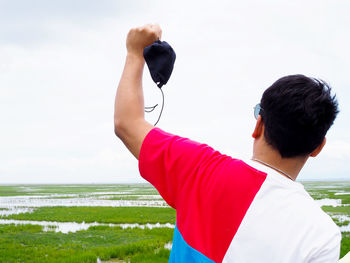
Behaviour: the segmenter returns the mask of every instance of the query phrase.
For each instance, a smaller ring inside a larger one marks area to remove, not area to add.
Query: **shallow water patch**
[[[164,247],[166,249],[171,250],[172,248],[172,242],[169,242],[165,244]]]
[[[175,228],[175,225],[170,223],[162,224],[158,223],[154,224],[146,223],[148,224],[137,224],[139,223],[131,224],[108,224],[93,222],[95,223],[89,223],[81,222],[83,223],[70,222],[66,222],[44,221],[20,220],[6,219],[0,219],[0,224],[16,224],[14,225],[25,224],[38,225],[43,226],[43,231],[52,231],[64,233],[66,234],[70,232],[75,232],[83,230],[87,230],[90,226],[98,226],[121,227],[122,229],[133,228],[145,229],[162,228]]]
[[[30,197],[28,196],[6,196],[4,197],[0,197],[0,208],[28,207],[43,207],[62,206],[66,207],[79,206],[87,206],[116,207],[137,207],[141,206],[148,207],[168,207],[164,200],[114,200],[100,199],[92,197],[76,198],[60,198],[56,199],[52,198],[46,199],[41,196]]]
[[[342,200],[340,199],[332,199],[327,198],[323,199],[319,199],[314,201],[321,207],[324,206],[331,206],[335,207],[343,205],[342,204]]]
[[[19,207],[11,207],[9,208],[4,208],[0,209],[0,216],[7,216],[16,214],[25,213],[31,213],[35,210],[33,208]]]

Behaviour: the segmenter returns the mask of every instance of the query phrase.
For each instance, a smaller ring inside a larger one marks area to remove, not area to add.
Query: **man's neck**
[[[282,158],[278,151],[274,149],[270,146],[265,143],[261,143],[254,146],[253,156],[252,159],[255,159],[267,164],[273,168],[282,175],[288,177],[282,173],[287,174],[293,180],[295,180],[308,158],[304,157]],[[280,169],[283,173],[279,172]]]

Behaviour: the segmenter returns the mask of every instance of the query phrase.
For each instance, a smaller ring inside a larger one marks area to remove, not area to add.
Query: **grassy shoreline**
[[[141,224],[152,223],[170,223],[174,224],[176,219],[176,212],[174,209],[165,207],[164,208],[152,207],[41,207],[36,209],[31,213],[24,213],[5,216],[0,216],[1,219],[29,220],[38,221],[76,222],[79,223],[83,222],[88,223],[96,222],[101,223],[112,223],[116,224],[129,223],[137,223]]]
[[[87,230],[80,231],[73,233],[64,234],[51,231],[46,232],[42,231],[42,227],[34,225],[0,225],[0,262],[5,262],[9,263],[14,262],[43,263],[64,263],[68,262],[73,263],[89,262],[97,263],[97,256],[102,260],[107,260],[111,258],[115,258],[126,261],[127,260],[134,263],[157,262],[167,262],[169,255],[169,250],[164,249],[164,245],[172,240],[173,229],[162,228],[154,229],[123,229],[119,227],[113,227],[101,226],[91,227]]]

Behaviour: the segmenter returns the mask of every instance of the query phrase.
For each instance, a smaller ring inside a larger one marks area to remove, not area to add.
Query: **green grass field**
[[[52,225],[45,230],[43,226],[26,224],[27,225],[0,224],[0,262],[92,262],[96,263],[98,258],[104,262],[150,262],[168,262],[170,250],[165,248],[165,244],[172,242],[173,228],[156,228],[150,229],[130,228],[124,229],[120,227],[102,226],[93,226],[87,229],[65,234],[55,231],[56,227]],[[74,206],[70,207],[54,206],[45,206],[43,207],[34,207],[32,212],[6,215],[0,216],[0,219],[6,219],[59,222],[111,223],[116,224],[134,223],[143,224],[168,223],[175,224],[176,212],[170,207],[96,207]],[[0,198],[6,196],[12,198],[36,198],[40,196],[44,199],[68,199],[74,202],[75,198],[99,198],[103,195],[106,200],[138,200],[140,196],[145,198],[149,195],[156,195],[157,191],[151,186],[147,184],[131,185],[73,185],[50,185],[0,186]],[[305,188],[314,199],[340,199],[343,204],[350,204],[350,182],[303,182]],[[340,227],[349,226],[350,206],[322,206],[323,210],[329,214]],[[350,251],[350,234],[347,230],[342,232],[341,257]],[[11,211],[12,208],[0,207],[0,214],[7,211]],[[338,216],[345,216],[346,220],[339,220]]]
[[[175,210],[171,208],[143,207],[40,207],[32,213],[27,213],[5,216],[0,217],[4,219],[29,220],[38,221],[44,220],[47,221],[89,223],[91,222],[120,224],[125,223],[137,223],[141,224],[152,223],[175,223],[176,215]]]
[[[173,230],[168,228],[146,229],[123,229],[119,227],[111,227],[105,226],[91,227],[87,230],[69,234],[56,233],[52,231],[44,232],[42,227],[34,225],[0,225],[0,262],[30,262],[37,263],[41,262],[60,263],[74,262],[78,263],[85,262],[97,263],[97,256],[102,260],[107,260],[111,258],[117,258],[121,260],[133,262],[167,262],[169,255],[169,250],[164,249],[164,245],[172,239]]]
[[[157,190],[148,184],[121,184],[117,185],[113,184],[99,185],[86,185],[81,185],[18,185],[0,186],[0,196],[18,196],[29,195],[27,196],[36,195],[59,194],[77,194],[83,196],[97,192],[105,193],[112,192],[128,192],[128,195],[154,195],[158,194]]]

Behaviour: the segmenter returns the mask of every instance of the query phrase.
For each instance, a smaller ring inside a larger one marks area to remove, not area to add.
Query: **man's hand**
[[[150,45],[155,41],[161,38],[162,31],[159,25],[158,25],[149,24],[144,26],[131,29],[129,32],[127,36],[126,45],[128,53],[128,55],[135,55],[144,57],[143,56],[143,51],[145,47]]]
[[[124,69],[118,88],[115,103],[114,125],[116,134],[135,157],[138,158],[143,140],[147,134],[154,126],[149,123],[144,120],[144,102],[142,86],[142,75],[145,62],[143,56],[143,51],[145,47],[151,44],[155,41],[161,38],[161,28],[157,25],[146,25],[146,26],[134,28],[129,31],[126,42],[127,50],[127,55]]]

